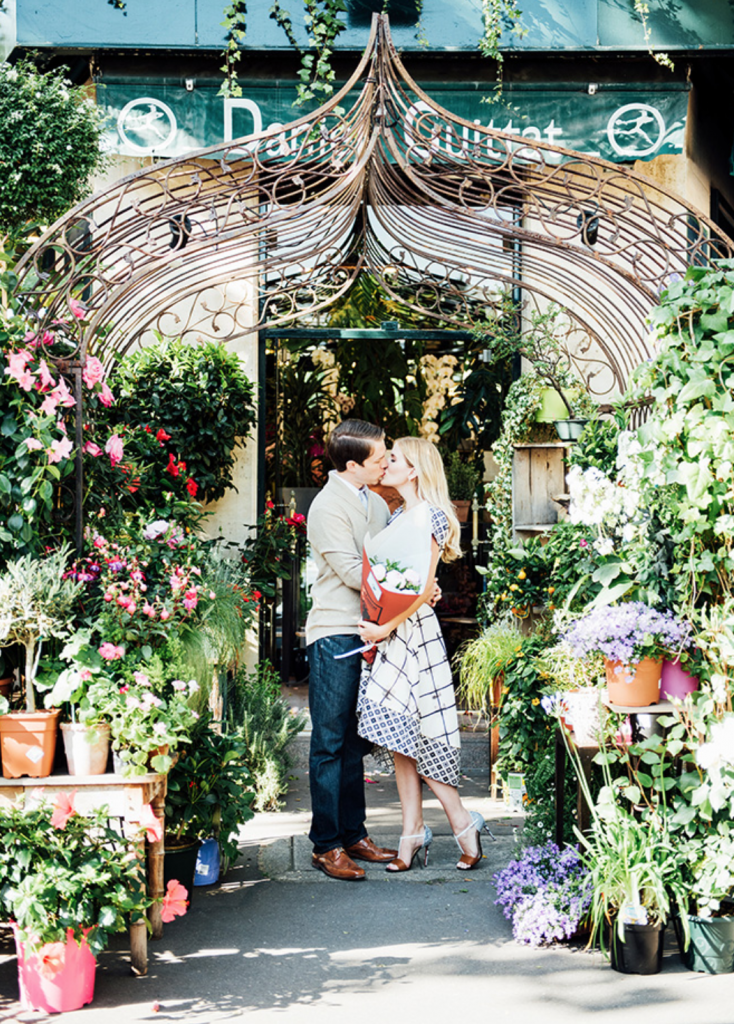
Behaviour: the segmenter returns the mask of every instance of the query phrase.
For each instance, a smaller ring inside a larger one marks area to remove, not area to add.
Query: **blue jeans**
[[[372,745],[357,735],[356,709],[362,658],[358,655],[334,661],[334,655],[349,651],[360,645],[359,635],[351,634],[325,637],[308,646],[309,675],[309,703],[312,725],[309,769],[312,812],[312,823],[309,835],[316,853],[323,853],[340,846],[350,846],[366,836],[363,758]]]

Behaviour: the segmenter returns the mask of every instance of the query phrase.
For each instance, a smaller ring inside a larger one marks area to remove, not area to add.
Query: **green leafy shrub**
[[[254,673],[247,674],[243,669],[236,673],[227,697],[227,720],[230,728],[243,738],[247,750],[246,761],[254,782],[256,797],[254,804],[256,810],[275,810],[279,805],[279,796],[287,790],[287,773],[291,763],[286,749],[291,740],[305,728],[306,720],[303,714],[294,714],[281,695],[279,678],[272,666],[262,662]]]
[[[112,423],[148,426],[155,435],[162,429],[168,436],[165,441],[168,457],[184,476],[196,484],[195,496],[204,501],[218,500],[231,487],[236,448],[243,445],[256,420],[255,387],[245,374],[236,354],[217,343],[191,344],[181,340],[161,341],[128,356],[114,370],[109,382],[118,400],[109,412]],[[166,480],[165,469],[160,476]]]
[[[30,61],[22,60],[13,65],[0,64],[0,232],[14,231],[30,220],[51,222],[77,203],[90,191],[88,180],[104,159],[99,146],[103,125],[103,116],[91,99],[65,79],[63,67],[43,74]]]

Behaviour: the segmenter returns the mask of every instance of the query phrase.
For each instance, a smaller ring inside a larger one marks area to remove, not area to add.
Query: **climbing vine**
[[[238,82],[237,65],[241,58],[241,48],[246,36],[246,21],[247,9],[246,0],[232,0],[224,11],[224,20],[221,24],[227,29],[225,48],[223,52],[224,63],[220,70],[224,73],[224,78],[219,94],[223,96],[233,98],[242,96],[242,91]]]
[[[651,33],[648,22],[649,6],[646,0],[633,0],[634,11],[640,19],[643,29],[645,43],[648,49],[648,53],[658,64],[667,68],[672,71],[674,68],[674,64],[667,53],[653,51],[651,44]]]
[[[520,37],[527,33],[527,29],[522,27],[521,22],[522,12],[517,5],[517,0],[482,0],[482,14],[484,30],[483,34],[479,41],[479,48],[483,56],[496,60],[496,79],[494,96],[488,98],[487,102],[496,102],[502,94],[504,56],[499,48],[499,44],[504,28],[509,25],[513,33]]]

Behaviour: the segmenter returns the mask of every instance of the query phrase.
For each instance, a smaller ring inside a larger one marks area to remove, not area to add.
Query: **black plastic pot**
[[[190,902],[193,896],[195,871],[198,853],[201,844],[199,839],[185,845],[173,847],[165,846],[164,867],[164,885],[167,886],[168,882],[175,879],[181,883],[188,891]]]
[[[665,926],[661,924],[636,925],[630,924],[623,925],[624,943],[620,938],[616,922],[612,926],[610,941],[611,968],[621,973],[646,975],[660,973],[662,965]]]

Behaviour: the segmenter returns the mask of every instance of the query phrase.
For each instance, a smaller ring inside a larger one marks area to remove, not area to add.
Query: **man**
[[[306,625],[309,667],[309,701],[312,723],[310,758],[310,785],[313,816],[310,837],[314,847],[312,865],[339,880],[361,880],[366,872],[354,861],[389,862],[397,856],[397,851],[377,847],[367,835],[363,765],[362,760],[370,745],[357,735],[356,707],[362,658],[358,655],[340,659],[334,658],[361,646],[357,628],[360,611],[363,542],[367,534],[374,535],[386,527],[390,511],[382,498],[370,491],[368,486],[379,483],[387,466],[384,432],[377,426],[358,420],[345,420],[334,429],[326,446],[333,466],[327,484],[312,503],[308,517],[308,534],[318,572],[311,594],[313,603]]]

